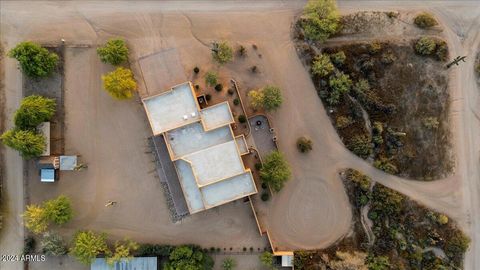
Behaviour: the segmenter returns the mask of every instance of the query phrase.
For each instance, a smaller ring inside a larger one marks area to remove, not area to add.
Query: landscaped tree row
[[[469,245],[469,240],[453,221],[443,214],[432,211],[403,195],[378,183],[373,183],[369,177],[358,171],[349,168],[342,173],[345,187],[353,208],[354,231],[352,235],[344,239],[337,244],[325,250],[314,252],[296,252],[295,257],[296,269],[312,269],[323,264],[334,269],[331,265],[350,265],[351,269],[418,269],[427,270],[450,269],[461,269],[464,255]],[[373,231],[373,238],[369,243],[366,228],[360,224],[362,217],[361,211],[368,208],[368,218],[373,224],[371,228],[367,229]]]

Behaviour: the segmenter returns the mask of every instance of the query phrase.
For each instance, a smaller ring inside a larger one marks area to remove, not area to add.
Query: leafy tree
[[[427,28],[432,27],[438,24],[434,17],[430,14],[425,12],[420,14],[415,17],[414,22],[418,27],[423,28]]]
[[[20,152],[20,153],[25,159],[29,159],[40,156],[43,152],[46,144],[44,136],[35,132],[31,130],[24,130],[12,129],[14,130],[9,130],[2,134],[0,138],[4,144]]]
[[[436,47],[436,43],[435,40],[429,37],[422,37],[416,42],[415,47],[415,51],[420,54],[423,55],[430,55],[434,53]]]
[[[374,167],[375,167],[390,174],[397,174],[398,172],[398,168],[392,163],[391,163],[389,159],[383,157],[374,161]]]
[[[233,270],[236,266],[236,261],[232,258],[228,257],[223,260],[222,265],[223,270]]]
[[[255,109],[261,108],[263,105],[264,96],[262,91],[260,90],[252,90],[248,92],[248,96],[250,103],[251,107]]]
[[[46,255],[53,256],[59,256],[64,255],[68,253],[68,249],[65,243],[60,235],[54,233],[48,232],[43,235],[40,244],[42,252]]]
[[[365,159],[369,157],[372,152],[372,147],[369,136],[364,135],[355,135],[350,141],[347,146],[348,149],[357,155]]]
[[[102,77],[104,89],[113,97],[117,99],[122,100],[132,98],[135,91],[136,91],[137,85],[132,72],[130,69],[122,68],[124,67],[120,67],[115,70]]]
[[[313,149],[312,148],[313,142],[309,139],[305,137],[301,136],[303,137],[298,138],[297,141],[297,147],[300,152],[304,153],[308,152]]]
[[[255,109],[263,108],[268,111],[272,111],[278,109],[283,102],[283,98],[279,87],[269,85],[259,90],[253,90],[248,93],[248,96],[250,101],[250,105]]]
[[[97,48],[97,53],[99,56],[101,61],[115,66],[123,63],[128,60],[128,55],[129,51],[127,46],[125,40],[121,39],[110,39],[101,47]]]
[[[336,127],[340,129],[346,128],[347,127],[354,123],[354,121],[351,117],[347,116],[338,116],[336,119]]]
[[[385,256],[375,256],[371,254],[369,254],[369,255],[366,259],[367,266],[369,270],[387,270],[391,269],[391,265],[389,261],[389,258]]]
[[[132,241],[128,239],[127,239],[122,242],[117,241],[115,244],[114,250],[113,254],[109,254],[107,258],[106,257],[106,261],[109,266],[113,266],[115,263],[126,260],[130,260],[133,258],[132,253],[132,252],[137,250],[140,247],[137,243]]]
[[[280,152],[275,150],[266,156],[265,160],[262,167],[260,171],[260,177],[262,181],[266,183],[272,187],[274,191],[278,192],[283,188],[284,184],[291,176],[291,172],[289,167],[284,157]]]
[[[334,69],[334,67],[331,61],[329,56],[325,54],[321,54],[317,56],[316,56],[313,62],[312,67],[312,73],[321,77],[325,77],[332,73]]]
[[[100,254],[108,254],[109,250],[106,241],[106,235],[102,233],[103,234],[97,234],[92,231],[79,231],[75,234],[72,245],[70,249],[70,253],[82,263],[86,265],[90,265],[96,257]]]
[[[215,72],[211,71],[210,71],[205,74],[205,83],[209,86],[216,86],[218,81],[218,76]]]
[[[8,56],[14,58],[19,61],[22,70],[27,76],[37,78],[46,77],[50,75],[54,70],[57,65],[59,58],[57,54],[49,52],[47,49],[43,48],[38,44],[28,41],[18,43],[16,47],[9,51]]]
[[[310,0],[304,9],[303,14],[303,18],[301,24],[304,30],[306,37],[311,40],[319,41],[323,42],[338,31],[340,27],[340,21],[338,11],[334,0]]]
[[[342,66],[344,63],[346,59],[346,56],[344,52],[343,51],[339,51],[339,52],[330,55],[330,57],[331,61],[337,66]]]
[[[263,252],[259,257],[262,264],[263,265],[266,267],[270,269],[275,269],[273,265],[273,254],[270,252]]]
[[[200,248],[188,246],[179,246],[172,251],[169,256],[169,262],[165,266],[165,270],[211,270],[213,267],[213,261],[211,257],[200,250]]]
[[[24,220],[25,226],[31,231],[38,234],[38,233],[42,233],[46,231],[48,227],[48,220],[45,209],[41,206],[35,205],[27,205],[27,207],[26,211],[22,215]]]
[[[229,46],[227,42],[221,42],[216,49],[212,51],[212,56],[214,60],[221,64],[224,64],[233,60],[233,50],[231,46]]]
[[[342,72],[338,72],[334,75],[336,76],[331,76],[329,80],[329,85],[331,89],[329,96],[326,101],[331,105],[337,105],[340,101],[343,95],[348,93],[350,90],[352,86],[352,82],[349,76],[350,75],[347,75]]]
[[[46,201],[44,204],[46,214],[49,220],[59,225],[63,224],[69,221],[73,216],[73,211],[71,206],[71,202],[69,198],[63,195],[61,195],[54,199]]]
[[[34,95],[24,97],[19,108],[15,113],[14,118],[14,122],[16,126],[21,129],[32,129],[37,127],[40,123],[48,121],[52,118],[55,113],[56,109],[56,103],[54,99],[47,98],[42,96]]]

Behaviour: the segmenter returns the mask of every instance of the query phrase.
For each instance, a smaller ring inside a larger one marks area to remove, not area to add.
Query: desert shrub
[[[263,252],[259,257],[262,264],[263,265],[269,269],[274,269],[273,266],[274,260],[273,254],[269,252]]]
[[[40,123],[48,121],[52,118],[55,113],[56,109],[56,103],[54,99],[47,98],[42,96],[34,95],[24,97],[19,108],[14,115],[14,122],[16,127],[22,129],[32,129],[37,127]]]
[[[351,117],[347,116],[338,116],[336,119],[336,127],[340,129],[346,128],[347,127],[354,123],[354,122]]]
[[[28,237],[24,239],[24,241],[23,254],[26,255],[31,254],[35,252],[36,245],[36,241],[34,237],[32,236],[28,236]]]
[[[263,192],[261,195],[261,200],[264,201],[264,202],[269,200],[270,196],[268,192]]]
[[[313,149],[312,148],[313,142],[309,139],[305,137],[301,136],[303,137],[298,138],[297,141],[297,148],[300,152],[304,153],[308,152]]]
[[[369,254],[366,259],[366,264],[369,270],[387,270],[391,269],[392,266],[389,261],[389,258],[385,256],[376,256],[372,254]]]
[[[98,234],[91,231],[78,231],[74,236],[70,250],[71,255],[75,257],[77,260],[86,265],[90,265],[96,257],[100,254],[107,254],[109,251],[106,241],[106,235],[102,233],[103,234]]]
[[[304,9],[302,18],[301,25],[304,31],[306,38],[311,40],[323,42],[338,31],[340,27],[340,22],[338,11],[334,0],[310,0],[307,4]]]
[[[373,125],[372,132],[372,142],[377,146],[381,145],[384,141],[382,136],[383,132],[383,125],[381,122],[375,121]]]
[[[240,102],[239,98],[235,98],[233,101],[233,103],[236,107],[237,106],[241,103]]]
[[[397,174],[398,172],[398,168],[392,163],[391,163],[389,159],[385,158],[382,157],[374,161],[374,167],[375,167],[390,174]]]
[[[400,15],[399,14],[398,12],[388,11],[390,12],[386,12],[387,17],[391,18],[390,19],[396,18]]]
[[[255,163],[255,165],[254,165],[256,170],[260,170],[262,168],[262,164],[260,163]]]
[[[240,45],[239,49],[238,47],[238,54],[241,56],[245,56],[246,54],[246,49],[243,45]]]
[[[135,242],[132,241],[128,239],[123,240],[125,241],[117,241],[115,244],[113,253],[108,252],[106,259],[107,264],[111,267],[115,265],[115,263],[120,262],[126,260],[131,260],[133,257],[132,253],[138,249],[139,245]]]
[[[325,77],[332,73],[334,69],[334,67],[331,61],[329,56],[325,54],[321,54],[317,56],[316,56],[312,64],[312,73],[321,77]]]
[[[345,175],[346,179],[353,182],[361,188],[362,190],[367,191],[370,189],[371,183],[371,178],[357,170],[352,169],[348,169],[345,171]]]
[[[436,47],[436,43],[435,40],[429,37],[421,37],[415,44],[415,50],[418,54],[423,55],[432,55],[434,52]]]
[[[444,61],[447,59],[448,53],[448,49],[447,45],[445,41],[437,40],[436,43],[436,48],[435,55],[438,61]]]
[[[346,59],[346,56],[344,52],[342,51],[340,51],[336,53],[330,55],[330,58],[334,65],[338,67],[343,65]]]
[[[212,56],[214,60],[221,64],[224,64],[233,60],[233,51],[232,47],[228,45],[228,43],[224,41],[224,42],[219,43],[216,49],[212,51]]]
[[[134,78],[133,72],[129,69],[124,68],[119,66],[117,69],[107,74],[102,76],[103,84],[104,89],[113,97],[119,100],[123,100],[132,98],[134,93],[137,89],[137,84]]]
[[[164,257],[168,257],[174,247],[169,245],[149,244],[140,244],[138,249],[136,252],[136,256],[151,256]]]
[[[437,214],[436,221],[436,222],[440,224],[440,225],[444,225],[448,223],[449,222],[449,218],[446,215],[440,214],[438,216]]]
[[[253,73],[257,73],[258,71],[258,67],[255,65],[250,67],[250,71]]]
[[[353,89],[355,92],[364,93],[368,92],[371,88],[369,83],[368,80],[364,79],[360,79],[358,82],[357,81],[353,87]]]
[[[71,206],[71,202],[69,198],[61,194],[59,197],[44,202],[43,206],[45,209],[47,218],[56,224],[60,225],[70,221],[73,216],[73,211]]]
[[[43,236],[40,242],[40,246],[42,251],[45,255],[54,256],[60,256],[64,255],[68,253],[68,249],[66,244],[63,240],[61,236],[55,233],[50,232],[46,232]]]
[[[348,93],[350,90],[352,86],[352,82],[349,76],[350,75],[347,75],[342,72],[338,72],[334,75],[336,76],[331,76],[329,80],[329,85],[331,89],[329,97],[327,98],[327,102],[331,105],[337,105],[340,101],[343,95]]]
[[[379,214],[386,217],[386,216],[395,217],[402,211],[405,198],[404,196],[397,192],[382,185],[376,184],[373,189],[372,196],[373,197],[372,204],[372,209]]]
[[[263,108],[267,111],[271,111],[275,110],[279,108],[283,101],[283,100],[280,88],[275,86],[269,85],[259,90],[253,90],[248,93],[248,96],[250,100],[250,105],[255,109]]]
[[[210,94],[206,94],[205,97],[206,100],[209,101],[211,100],[211,95]]]
[[[476,63],[475,70],[478,76],[479,74],[480,76],[480,61],[477,65]]]
[[[216,84],[215,87],[214,87],[217,92],[219,92],[223,90],[223,85],[221,84]]]
[[[431,14],[424,12],[415,17],[414,20],[415,25],[416,25],[421,28],[427,28],[432,27],[438,24],[434,17]]]
[[[229,88],[227,91],[228,94],[230,95],[234,95],[234,93],[235,93],[233,89]]]
[[[384,53],[383,53],[380,60],[383,64],[388,65],[392,63],[396,60],[396,56],[391,52],[386,52]]]
[[[193,70],[195,74],[198,74],[200,71],[199,67],[196,66],[196,68],[195,66]]]
[[[372,145],[368,136],[364,135],[355,135],[354,137],[350,139],[349,143],[347,144],[347,148],[354,153],[360,157],[364,158],[365,159],[369,157],[371,155],[372,151]]]
[[[34,131],[30,130],[26,130],[12,129],[14,130],[9,130],[3,133],[0,138],[5,145],[20,152],[20,155],[26,159],[38,157],[42,154],[45,148],[46,144],[45,138],[43,135],[39,134]]]
[[[222,269],[225,270],[233,270],[236,266],[236,261],[232,258],[228,257],[224,259],[222,263]]]
[[[112,39],[108,40],[105,44],[97,49],[97,53],[99,56],[101,61],[113,65],[119,65],[123,63],[128,60],[128,55],[129,51],[127,46],[125,40],[116,38],[118,39]]]
[[[34,204],[30,205],[27,205],[26,209],[22,216],[23,216],[24,223],[26,228],[27,228],[34,233],[42,233],[46,231],[48,227],[49,223],[46,212],[44,207],[37,205],[32,205]]]
[[[382,50],[383,47],[381,43],[377,42],[373,42],[369,44],[368,49],[369,53],[372,55],[374,55],[378,53]]]
[[[470,239],[460,231],[456,231],[451,238],[446,241],[444,250],[447,256],[452,260],[458,264],[460,264],[463,258],[464,253],[465,253],[468,248],[470,243]]]
[[[437,117],[426,117],[422,119],[422,124],[428,129],[436,129],[438,128],[440,123],[439,122]]]
[[[57,54],[49,52],[48,50],[42,47],[38,44],[28,41],[22,42],[16,45],[16,47],[9,51],[8,56],[16,59],[20,64],[22,70],[27,76],[37,78],[45,77],[49,76],[53,72],[57,65],[59,58]]]
[[[291,174],[289,166],[286,161],[283,155],[278,151],[273,151],[266,156],[262,167],[260,171],[260,176],[261,180],[269,185],[276,192],[280,191],[283,187],[286,181],[290,178]]]
[[[238,121],[241,123],[246,123],[247,119],[246,116],[242,114],[243,115],[239,115],[238,117]]]
[[[211,71],[210,71],[205,74],[205,83],[209,86],[213,86],[217,85],[218,77],[218,76],[215,72]]]
[[[198,247],[194,246],[179,246],[172,250],[169,256],[169,260],[166,264],[164,269],[169,270],[185,269],[194,270],[209,270],[213,269],[213,265],[214,263],[212,258]]]

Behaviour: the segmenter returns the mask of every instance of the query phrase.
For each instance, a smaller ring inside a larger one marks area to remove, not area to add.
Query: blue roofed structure
[[[105,258],[96,258],[94,262],[91,265],[91,270],[157,270],[157,257],[135,257],[130,260],[123,260],[114,264],[112,267],[108,265]]]

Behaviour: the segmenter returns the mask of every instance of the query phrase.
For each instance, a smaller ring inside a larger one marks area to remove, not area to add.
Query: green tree
[[[339,14],[334,0],[310,0],[305,7],[303,13],[301,24],[304,30],[305,35],[308,39],[323,42],[338,31],[340,27],[340,23]]]
[[[57,54],[49,52],[48,50],[35,43],[28,41],[18,43],[16,47],[9,51],[8,56],[14,58],[19,61],[22,70],[27,76],[37,78],[45,77],[49,76],[53,72],[56,67],[59,58]]]
[[[132,241],[128,239],[123,240],[125,241],[117,241],[115,244],[114,250],[113,254],[109,254],[106,259],[106,261],[109,266],[113,266],[116,263],[122,261],[127,261],[133,259],[132,252],[136,251],[139,247],[137,243]]]
[[[137,88],[137,84],[134,78],[132,70],[120,67],[115,70],[107,74],[102,76],[103,84],[105,90],[113,97],[117,99],[122,100],[132,98]]]
[[[253,90],[248,93],[248,96],[250,101],[250,105],[255,109],[263,108],[267,111],[272,111],[278,109],[283,102],[283,98],[279,87],[269,85],[259,90]]]
[[[414,22],[418,27],[423,28],[427,28],[432,27],[438,24],[434,17],[431,14],[424,12],[415,17]]]
[[[27,205],[26,209],[22,216],[23,216],[25,227],[26,227],[31,231],[34,233],[42,233],[46,231],[48,227],[48,220],[45,209],[41,206],[36,205],[32,204],[33,205]]]
[[[12,129],[14,130],[9,130],[3,133],[0,138],[4,144],[20,152],[21,156],[27,159],[35,158],[39,156],[43,153],[46,144],[44,136],[35,132],[31,130],[26,130]]]
[[[205,75],[205,83],[209,86],[216,86],[218,81],[218,76],[215,72],[211,71],[208,71]]]
[[[257,109],[262,108],[263,104],[264,96],[262,91],[260,90],[252,90],[248,92],[248,96],[250,104],[252,108]]]
[[[352,138],[351,138],[347,146],[347,148],[358,156],[359,156],[365,159],[369,157],[371,155],[372,151],[372,145],[369,137],[365,135],[356,135]]]
[[[263,252],[260,256],[259,258],[262,264],[263,265],[268,268],[271,269],[275,269],[273,265],[273,254],[270,252]]]
[[[97,52],[102,62],[117,66],[128,60],[128,55],[129,51],[127,46],[125,40],[121,39],[110,39],[101,47],[97,48]]]
[[[53,256],[59,256],[64,255],[68,253],[68,249],[66,245],[61,236],[55,233],[48,232],[43,235],[40,244],[42,252],[46,255]]]
[[[71,202],[69,198],[61,194],[59,197],[44,202],[45,211],[47,216],[49,220],[59,225],[63,224],[71,220],[73,216],[73,211],[71,206]]]
[[[344,94],[348,94],[350,90],[352,87],[352,82],[349,76],[350,75],[347,75],[342,72],[338,72],[334,75],[336,76],[331,76],[329,80],[329,85],[331,89],[329,96],[326,101],[331,105],[337,105],[340,101],[342,97]]]
[[[333,72],[334,68],[334,67],[329,56],[325,54],[321,54],[317,56],[316,56],[313,62],[312,67],[312,73],[321,77],[325,77],[329,75]]]
[[[221,64],[224,64],[233,60],[233,51],[232,47],[228,45],[228,43],[224,41],[224,42],[219,43],[217,48],[216,49],[212,51],[212,56],[214,60]]]
[[[346,56],[344,52],[343,51],[339,51],[339,52],[330,55],[330,57],[331,61],[337,66],[342,66],[344,63],[346,59]]]
[[[277,192],[281,190],[285,183],[289,179],[291,175],[291,171],[284,157],[280,152],[275,150],[266,156],[265,160],[262,167],[260,171],[260,177],[264,183],[266,183],[271,186],[273,190]]]
[[[310,151],[311,149],[312,151],[313,142],[309,139],[303,136],[297,139],[297,147],[300,152],[305,153]]]
[[[34,95],[24,97],[19,108],[15,113],[14,118],[14,122],[16,126],[21,129],[32,129],[37,127],[40,123],[48,121],[52,118],[55,113],[56,109],[56,103],[54,99],[47,98],[42,96]]]
[[[369,255],[366,259],[367,266],[369,270],[387,270],[391,269],[391,265],[389,261],[389,258],[385,256],[375,256],[371,254],[369,254]]]
[[[223,260],[222,265],[223,270],[233,270],[236,266],[236,261],[232,258],[228,257]]]
[[[109,250],[106,241],[106,235],[102,233],[103,234],[97,234],[92,231],[78,231],[75,235],[73,241],[71,249],[70,247],[70,252],[77,260],[86,265],[90,265],[96,257],[100,254],[109,254]]]
[[[434,53],[436,47],[436,43],[435,40],[429,37],[422,37],[416,42],[415,47],[415,51],[420,54],[423,55],[430,55]]]
[[[209,255],[202,252],[200,248],[188,246],[181,246],[177,247],[170,253],[168,262],[165,266],[165,270],[209,270],[213,269],[213,260]]]

